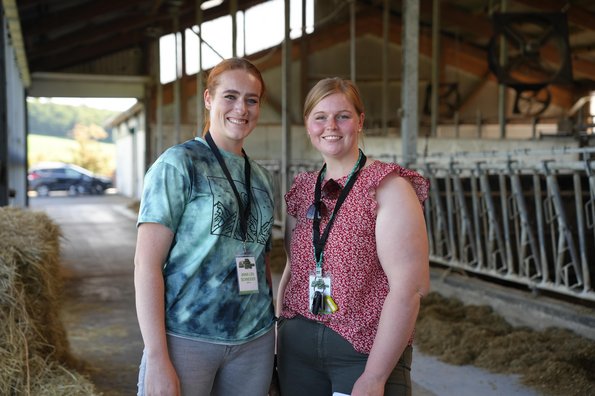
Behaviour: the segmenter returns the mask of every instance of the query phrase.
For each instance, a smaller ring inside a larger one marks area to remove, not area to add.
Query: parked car
[[[111,179],[97,175],[88,170],[76,165],[64,163],[41,163],[29,169],[28,176],[28,186],[29,190],[36,191],[39,196],[48,196],[51,191],[67,191],[69,195],[86,194],[103,194],[105,190],[112,187],[112,183]]]

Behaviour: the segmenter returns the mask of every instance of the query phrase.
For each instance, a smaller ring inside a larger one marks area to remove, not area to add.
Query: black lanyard
[[[240,226],[243,238],[245,243],[247,236],[247,225],[250,214],[251,198],[251,182],[250,177],[251,173],[251,169],[248,156],[242,148],[242,153],[244,157],[244,168],[247,197],[246,207],[243,202],[232,178],[221,154],[218,148],[212,138],[209,131],[205,134],[205,139],[218,161],[220,166],[228,181],[236,197],[238,203],[240,214]]]
[[[358,161],[352,170],[344,187],[341,191],[329,220],[325,228],[321,238],[320,231],[320,210],[322,185],[322,181],[326,168],[326,162],[322,167],[317,178],[315,189],[315,201],[314,203],[316,212],[313,219],[313,240],[314,252],[317,265],[317,276],[321,276],[323,252],[329,233],[335,218],[341,206],[354,184],[360,171],[364,166],[366,162],[366,156],[360,149]]]

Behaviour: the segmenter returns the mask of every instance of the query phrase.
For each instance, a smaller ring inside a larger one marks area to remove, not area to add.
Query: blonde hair
[[[305,120],[317,104],[326,97],[336,93],[341,93],[345,95],[347,99],[351,102],[359,116],[364,112],[364,106],[358,88],[352,81],[339,78],[339,77],[321,79],[308,93],[305,100],[303,114]]]

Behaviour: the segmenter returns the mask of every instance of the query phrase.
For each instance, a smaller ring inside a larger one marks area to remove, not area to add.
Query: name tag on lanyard
[[[315,273],[309,275],[309,303],[311,308],[311,312],[315,315],[331,314],[337,311],[338,307],[332,298],[331,282],[331,278],[328,276],[317,277]]]
[[[239,293],[241,295],[257,293],[259,292],[258,283],[258,279],[256,261],[254,256],[249,254],[240,254],[236,256],[236,269],[238,281]]]

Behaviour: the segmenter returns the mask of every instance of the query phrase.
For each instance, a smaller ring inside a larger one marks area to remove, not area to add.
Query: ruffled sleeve
[[[304,201],[304,197],[305,185],[310,177],[309,172],[305,172],[299,174],[295,176],[294,180],[289,190],[285,195],[285,200],[288,214],[293,217],[298,217],[299,210]]]
[[[417,172],[393,163],[387,163],[379,161],[376,161],[375,166],[371,167],[370,171],[373,173],[372,177],[367,178],[369,185],[366,187],[376,203],[375,196],[376,190],[385,177],[390,174],[394,173],[408,180],[414,189],[419,201],[422,206],[428,197],[429,189],[429,181]],[[372,209],[376,210],[376,206]]]
[[[429,189],[429,183],[428,179],[424,177],[417,172],[397,165],[399,169],[399,175],[409,180],[412,185],[421,204],[423,204],[428,197]]]

